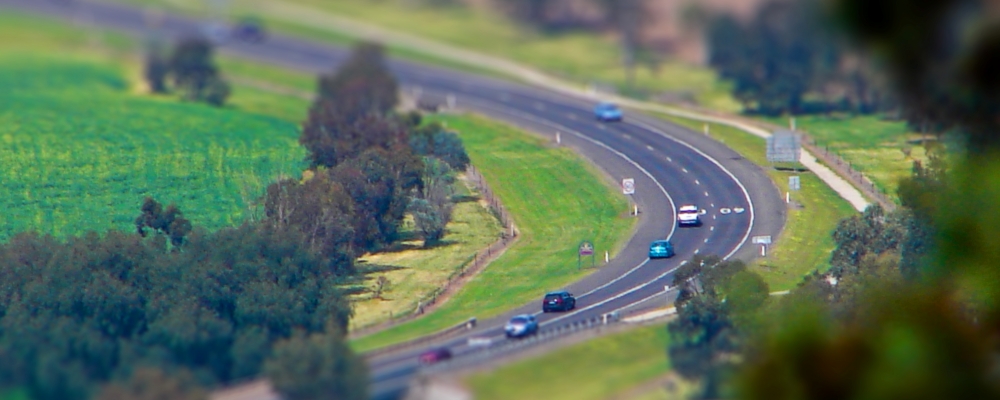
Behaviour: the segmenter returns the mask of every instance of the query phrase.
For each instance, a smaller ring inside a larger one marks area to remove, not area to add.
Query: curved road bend
[[[627,177],[636,178],[636,193],[632,200],[639,205],[641,217],[636,232],[613,262],[566,288],[578,295],[578,309],[570,313],[538,315],[543,330],[550,324],[562,324],[598,316],[662,292],[681,262],[697,253],[731,256],[746,260],[754,257],[758,249],[750,244],[749,236],[779,234],[785,221],[785,207],[779,193],[765,172],[722,144],[690,130],[656,118],[627,113],[624,123],[597,123],[592,117],[593,100],[572,97],[518,84],[457,71],[392,59],[389,64],[405,87],[419,87],[426,96],[453,96],[458,108],[473,110],[547,136],[561,131],[561,140],[601,167],[612,181]],[[223,46],[221,51],[246,58],[315,73],[329,71],[347,56],[346,49],[288,36],[274,34],[262,44],[233,43]],[[146,30],[141,8],[81,0],[0,0],[0,7],[14,7],[140,35]],[[415,357],[423,348],[390,353],[370,360],[373,397],[396,399],[419,368]],[[477,328],[458,337],[441,340],[433,346],[449,346],[459,355],[467,351],[466,340],[473,336],[503,340],[502,325],[512,314],[538,312],[538,305],[534,302],[499,316],[480,321]],[[702,228],[675,229],[673,210],[676,205],[694,203],[707,210]],[[198,31],[200,26],[197,20],[175,15],[163,15],[159,30],[170,37]],[[650,240],[671,238],[678,256],[665,260],[648,260],[645,253]],[[746,208],[744,213],[719,214],[719,208]]]

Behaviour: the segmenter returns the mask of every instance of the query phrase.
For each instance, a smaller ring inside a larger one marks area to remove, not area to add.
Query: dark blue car
[[[672,245],[669,241],[665,240],[658,240],[651,243],[649,251],[649,258],[653,259],[658,258],[667,258],[671,257],[675,255]]]
[[[610,121],[622,121],[622,111],[615,104],[609,103],[601,103],[596,106],[594,111],[596,119],[603,122]]]

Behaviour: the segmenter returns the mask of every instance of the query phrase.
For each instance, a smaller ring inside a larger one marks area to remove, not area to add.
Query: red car
[[[437,348],[426,351],[419,356],[419,360],[421,364],[432,364],[446,360],[450,359],[452,356],[451,352],[446,348]]]

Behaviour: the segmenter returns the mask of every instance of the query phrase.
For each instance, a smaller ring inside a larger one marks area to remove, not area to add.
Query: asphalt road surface
[[[478,112],[552,138],[560,131],[562,145],[571,147],[600,167],[611,181],[634,177],[636,192],[631,199],[640,209],[638,229],[617,258],[587,277],[565,288],[578,296],[577,309],[568,313],[540,314],[540,300],[518,307],[503,315],[479,321],[478,326],[469,332],[418,348],[406,349],[370,359],[373,398],[399,398],[418,369],[417,355],[428,347],[448,346],[458,356],[467,351],[467,338],[483,336],[505,341],[501,326],[514,314],[537,313],[542,328],[600,316],[662,292],[680,263],[696,254],[711,254],[748,260],[756,256],[760,249],[749,240],[754,235],[778,236],[785,222],[786,208],[780,194],[765,172],[727,147],[699,133],[662,120],[626,110],[624,122],[596,122],[591,111],[597,100],[569,96],[512,82],[444,68],[393,59],[389,64],[406,91],[419,92],[422,98],[448,103],[449,97],[457,108]],[[75,0],[0,0],[0,7],[15,8],[146,37],[152,33],[172,37],[196,33],[204,27],[204,21],[177,15],[159,15],[155,28],[151,27],[149,13],[139,8],[101,2]],[[333,71],[348,53],[344,48],[284,35],[272,34],[263,43],[224,43],[220,51],[249,59],[314,73]],[[685,204],[695,204],[705,210],[702,227],[676,228],[674,209]],[[678,254],[671,259],[648,260],[647,253],[650,241],[670,238]],[[746,210],[741,213],[721,213],[723,208]],[[490,182],[494,185],[507,185],[515,182]]]

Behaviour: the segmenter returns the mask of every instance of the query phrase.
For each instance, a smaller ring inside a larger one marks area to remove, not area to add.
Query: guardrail
[[[431,334],[427,335],[408,341],[395,344],[376,349],[363,353],[361,357],[370,358],[394,352],[405,348],[417,346],[461,332],[473,329],[477,323],[477,319],[473,317],[459,324]]]
[[[630,316],[641,314],[650,310],[643,309],[627,312],[618,310],[583,320],[576,321],[551,328],[541,330],[536,334],[517,340],[508,340],[496,343],[486,343],[477,338],[469,338],[470,347],[474,346],[475,350],[458,355],[451,359],[421,368],[420,374],[429,375],[445,373],[475,366],[501,355],[509,356],[537,345],[550,342],[569,338],[579,333],[607,328],[626,323]]]

